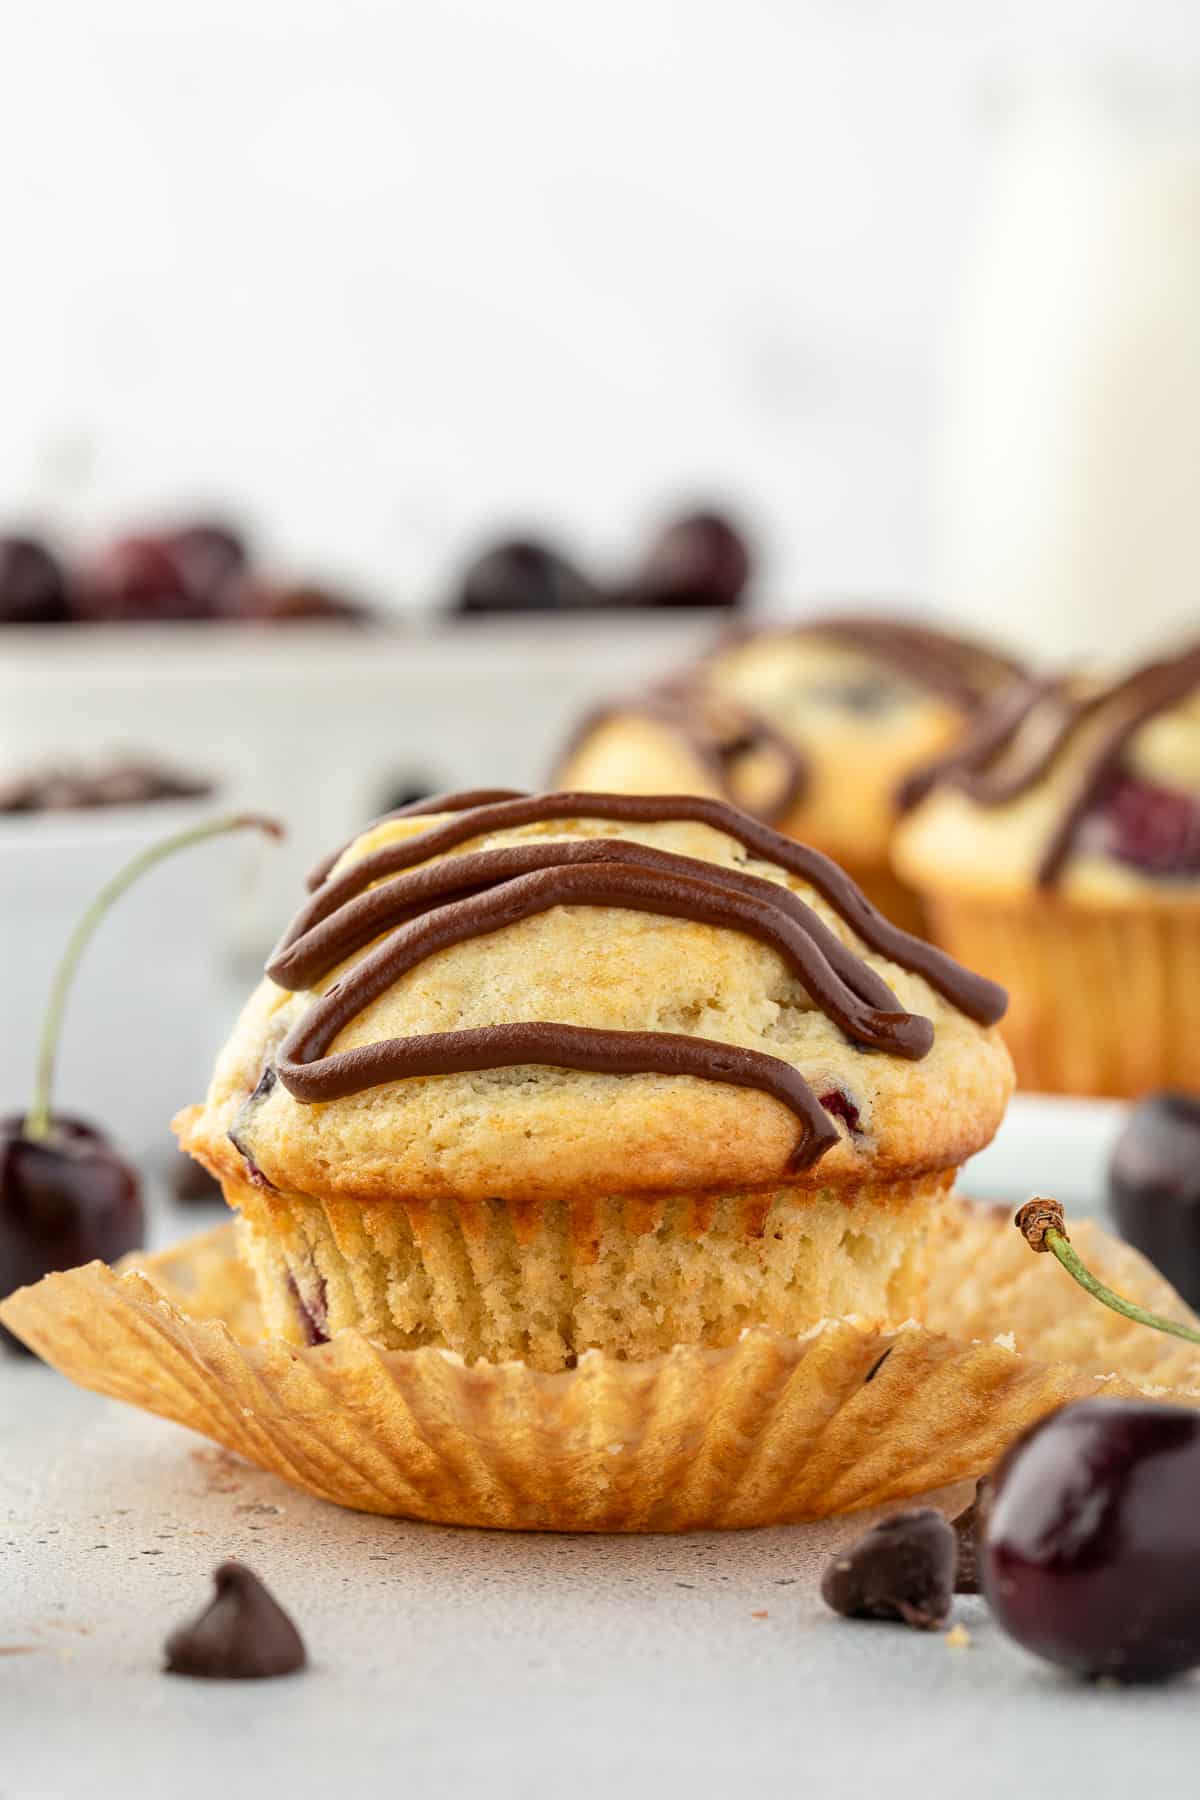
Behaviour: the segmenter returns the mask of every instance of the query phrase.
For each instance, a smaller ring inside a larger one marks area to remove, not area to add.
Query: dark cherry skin
[[[1081,1676],[1139,1682],[1166,1679],[1200,1663],[1200,1412],[1146,1401],[1088,1400],[1068,1406],[1032,1427],[1000,1460],[984,1503],[985,1519],[980,1548],[981,1587],[999,1624],[1026,1649]]]
[[[1113,1151],[1109,1169],[1110,1204],[1121,1235],[1147,1256],[1192,1307],[1200,1306],[1200,1096],[1164,1091],[1146,1096],[1133,1109]]]
[[[578,611],[601,604],[601,596],[583,574],[555,549],[534,540],[519,539],[498,543],[476,559],[465,571],[453,604],[457,613],[474,614],[537,611]]]
[[[77,590],[77,610],[93,622],[135,622],[206,617],[210,609],[197,601],[167,540],[145,535],[124,537],[114,541],[87,568]]]
[[[729,520],[716,511],[699,511],[676,518],[654,540],[632,584],[632,599],[650,606],[734,607],[740,602],[751,575],[751,556],[743,536]]]
[[[70,608],[66,581],[60,565],[48,549],[36,539],[19,535],[0,535],[0,624],[61,624],[70,618]]]
[[[241,535],[227,525],[211,521],[201,521],[184,526],[170,533],[164,543],[197,606],[214,613],[221,610],[223,599],[233,583],[245,573],[249,563],[247,547]]]
[[[1103,802],[1102,813],[1108,837],[1109,852],[1115,859],[1159,879],[1188,879],[1200,874],[1200,794],[1155,783],[1124,773],[1113,782]]]
[[[24,1118],[18,1115],[0,1119],[0,1296],[37,1281],[49,1272],[74,1268],[97,1258],[109,1264],[143,1244],[145,1221],[138,1176],[100,1131],[73,1116],[54,1117],[48,1137],[35,1141],[23,1136]],[[0,1327],[0,1339],[19,1349],[18,1341]]]
[[[169,1185],[172,1197],[181,1204],[213,1203],[222,1201],[222,1192],[219,1182],[200,1164],[181,1152],[177,1152],[171,1166]]]

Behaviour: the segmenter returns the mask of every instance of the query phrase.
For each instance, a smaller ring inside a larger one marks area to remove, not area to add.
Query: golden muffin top
[[[793,1182],[823,1188],[953,1167],[993,1135],[1011,1088],[1011,1065],[992,1027],[1005,1006],[1002,991],[886,921],[828,859],[714,798],[551,793],[529,796],[458,795],[378,821],[315,875],[312,896],[285,934],[219,1063],[206,1105],[184,1119],[187,1144],[213,1166],[289,1191],[379,1199],[394,1195],[471,1198],[736,1189]]]
[[[1128,899],[1194,903],[1200,887],[1200,649],[1200,643],[1109,680],[1077,675],[1021,682],[984,713],[963,743],[914,777],[909,796],[920,803],[902,828],[895,847],[897,866],[918,887],[945,887],[1008,898],[1034,890],[1102,904]]]
[[[1018,665],[987,646],[902,619],[833,616],[793,625],[762,628],[731,636],[690,670],[633,699],[617,703],[583,721],[560,760],[555,778],[565,784],[637,792],[687,791],[721,795],[788,832],[851,862],[882,861],[897,815],[897,795],[907,775],[960,737],[964,721],[1019,673]]]

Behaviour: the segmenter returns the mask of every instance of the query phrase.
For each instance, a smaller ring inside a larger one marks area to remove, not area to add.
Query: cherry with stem
[[[273,821],[251,813],[219,816],[172,834],[138,853],[102,887],[74,927],[53,978],[37,1055],[32,1101],[26,1112],[0,1119],[0,1297],[49,1273],[97,1259],[110,1263],[142,1244],[144,1216],[138,1175],[99,1128],[53,1110],[54,1074],[67,999],[82,956],[101,921],[113,906],[146,872],[176,852],[227,832],[251,828],[279,838],[282,829]],[[16,1340],[0,1328],[0,1339],[15,1346]]]
[[[1088,1270],[1071,1243],[1065,1227],[1065,1217],[1061,1204],[1054,1200],[1037,1197],[1025,1204],[1016,1214],[1014,1222],[1033,1251],[1053,1254],[1064,1268],[1081,1287],[1112,1310],[1138,1323],[1196,1344],[1200,1344],[1200,1331],[1185,1324],[1156,1315],[1117,1294]]]

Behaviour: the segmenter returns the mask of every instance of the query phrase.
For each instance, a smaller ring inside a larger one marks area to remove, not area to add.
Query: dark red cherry
[[[1148,1096],[1135,1105],[1113,1150],[1109,1171],[1111,1208],[1121,1234],[1151,1260],[1191,1306],[1200,1306],[1200,1096],[1165,1090]]]
[[[1102,817],[1107,828],[1109,852],[1115,859],[1160,879],[1196,877],[1200,872],[1200,794],[1124,775],[1113,784],[1104,803]]]
[[[196,600],[168,541],[150,536],[130,536],[113,541],[86,569],[75,600],[80,613],[91,621],[135,622],[204,617],[208,609]]]
[[[36,539],[18,535],[0,535],[0,624],[58,624],[68,620],[70,613],[66,583],[61,567],[49,551]]]
[[[44,1276],[97,1259],[110,1263],[143,1243],[144,1218],[138,1177],[99,1130],[79,1120],[55,1112],[52,1103],[55,1071],[65,1007],[81,957],[96,929],[114,905],[144,874],[181,850],[235,830],[253,828],[277,839],[283,832],[277,822],[255,814],[229,814],[191,824],[138,851],[104,883],[75,924],[53,975],[35,1060],[32,1102],[26,1112],[0,1120],[0,1298]]]
[[[0,1120],[0,1298],[53,1272],[73,1268],[96,1259],[110,1263],[144,1243],[144,1216],[138,1175],[99,1130],[74,1117],[53,1116],[47,1136],[35,1140],[24,1135],[25,1117],[17,1114]],[[11,1345],[17,1341],[0,1331]]]
[[[659,606],[733,607],[739,603],[751,575],[751,555],[743,537],[734,525],[716,511],[698,511],[675,519],[657,536],[632,584],[632,597],[644,605]]]
[[[170,1165],[169,1186],[173,1199],[185,1205],[221,1202],[222,1196],[221,1185],[205,1167],[182,1152],[177,1152]]]
[[[1000,1625],[1025,1648],[1078,1674],[1131,1682],[1164,1679],[1200,1663],[1200,1411],[1117,1399],[1078,1402],[1037,1423],[1013,1446],[996,1468],[988,1497],[979,1559],[982,1588]]]
[[[166,544],[188,590],[199,607],[214,612],[218,611],[230,586],[247,569],[249,558],[244,539],[227,525],[210,521],[191,524],[171,532]]]
[[[463,575],[453,610],[467,614],[537,611],[576,611],[599,605],[601,597],[584,575],[556,550],[532,540],[511,540],[495,545],[471,563]]]

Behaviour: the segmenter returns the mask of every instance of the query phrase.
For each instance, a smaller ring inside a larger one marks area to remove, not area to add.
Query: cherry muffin
[[[887,916],[911,929],[921,929],[917,899],[891,870],[890,848],[911,773],[961,738],[966,723],[1020,672],[1014,661],[989,647],[905,620],[848,615],[741,633],[728,639],[696,666],[645,693],[596,712],[576,731],[554,774],[563,785],[637,792],[695,792],[730,799],[784,832],[833,855]]]
[[[938,940],[1005,983],[1012,997],[1005,1029],[1022,1085],[1070,1093],[1129,1097],[1166,1084],[1200,1089],[1200,1043],[1194,1015],[1200,984],[1200,648],[1199,644],[1108,681],[1076,676],[1023,681],[981,718],[965,744],[933,764],[911,784],[919,803],[897,836],[896,859],[901,874],[923,894]]]

